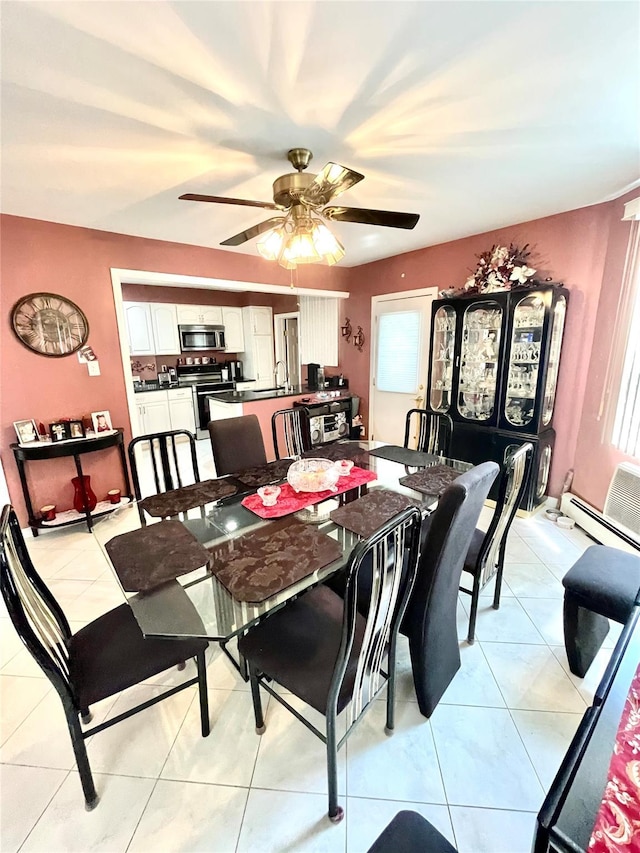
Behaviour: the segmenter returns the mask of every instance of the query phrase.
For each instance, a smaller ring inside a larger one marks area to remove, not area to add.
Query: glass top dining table
[[[135,501],[124,505],[95,522],[93,532],[122,590],[123,598],[130,606],[144,636],[182,639],[197,637],[225,643],[306,590],[326,580],[345,566],[350,553],[361,537],[330,519],[330,512],[338,507],[339,501],[333,497],[281,518],[263,519],[241,504],[242,499],[255,492],[255,488],[246,488],[233,495],[192,507],[173,519],[181,528],[170,528],[184,534],[183,527],[220,562],[236,553],[246,539],[259,531],[264,539],[295,524],[297,529],[310,528],[331,538],[338,546],[331,546],[338,556],[320,568],[314,569],[280,591],[259,602],[237,600],[214,573],[209,562],[145,591],[126,591],[112,558],[114,546],[125,533],[153,538],[155,525],[162,524],[163,519],[145,516],[144,525]],[[437,504],[438,496],[425,494],[402,485],[399,479],[426,466],[411,466],[369,453],[383,447],[382,442],[344,441],[339,443],[338,451],[342,457],[353,459],[358,467],[375,473],[376,479],[366,484],[365,492],[384,489],[405,495],[419,504],[424,516],[430,514]],[[470,463],[434,456],[427,466],[446,465],[461,473],[472,467]],[[164,546],[180,559],[179,545],[172,546],[171,535]],[[361,494],[345,492],[347,502]]]

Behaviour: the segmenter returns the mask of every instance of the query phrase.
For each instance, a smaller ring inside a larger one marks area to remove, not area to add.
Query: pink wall
[[[638,465],[638,460],[622,453],[610,444],[610,436],[605,433],[605,409],[601,418],[600,411],[612,341],[615,334],[615,321],[631,225],[630,221],[622,221],[624,203],[639,196],[636,190],[610,203],[610,223],[609,240],[604,269],[586,388],[576,447],[572,491],[594,506],[602,510],[611,477],[618,462],[630,461]],[[614,380],[612,385],[609,405],[613,408],[616,402],[617,384]]]
[[[16,440],[13,421],[30,418],[47,423],[64,416],[76,417],[94,411],[109,409],[114,425],[125,427],[127,442],[131,436],[110,275],[110,267],[288,285],[291,277],[287,271],[258,257],[212,249],[156,241],[5,215],[0,218],[2,234],[0,311],[2,320],[0,383],[0,426],[2,433],[0,452],[10,494],[24,526],[26,519],[16,466],[9,445]],[[10,309],[21,295],[45,290],[69,297],[84,310],[90,325],[89,342],[99,357],[101,377],[89,377],[86,365],[79,364],[76,356],[54,359],[38,355],[23,347],[10,329]],[[60,509],[71,506],[73,491],[69,481],[76,472],[71,458],[29,464],[28,474],[35,508],[55,502]],[[92,476],[92,486],[99,497],[122,483],[115,452],[106,451],[86,458],[86,472]],[[346,291],[349,270],[309,266],[297,273],[300,286]]]
[[[344,307],[353,327],[362,325],[367,340],[363,352],[359,354],[352,345],[341,344],[340,357],[343,370],[350,381],[350,389],[363,398],[361,410],[368,415],[371,297],[375,295],[436,286],[440,289],[461,286],[476,264],[476,255],[494,244],[531,244],[531,265],[537,269],[537,277],[563,281],[570,291],[570,296],[553,426],[558,434],[551,474],[550,493],[558,495],[568,469],[574,466],[581,411],[588,380],[586,367],[589,363],[605,264],[610,255],[619,253],[619,247],[608,252],[609,225],[613,209],[613,202],[577,210],[435,246],[355,268],[351,271],[350,296]]]

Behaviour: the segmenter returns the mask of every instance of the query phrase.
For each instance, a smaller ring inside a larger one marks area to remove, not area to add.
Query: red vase
[[[97,498],[91,488],[89,475],[83,475],[81,484],[80,477],[74,477],[71,481],[75,489],[73,503],[74,509],[79,513],[87,510],[90,512],[95,509],[97,502]],[[85,507],[85,493],[87,504]]]

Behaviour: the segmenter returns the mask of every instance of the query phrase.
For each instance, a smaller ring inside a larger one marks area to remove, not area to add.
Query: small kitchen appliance
[[[234,381],[243,381],[243,365],[242,361],[238,360],[230,360],[226,362],[226,366],[229,368],[230,374],[230,379]]]
[[[224,326],[216,325],[178,325],[181,352],[194,352],[214,350],[225,350],[226,346],[225,341]]]
[[[313,363],[308,364],[307,382],[310,390],[318,390],[324,388],[324,370],[319,364]]]

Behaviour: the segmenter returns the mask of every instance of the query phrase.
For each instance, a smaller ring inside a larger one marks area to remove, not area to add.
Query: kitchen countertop
[[[292,397],[308,394],[311,404],[337,402],[348,399],[352,396],[347,389],[332,389],[333,391],[340,390],[339,396],[335,397],[328,396],[319,398],[318,393],[329,394],[329,391],[321,392],[311,391],[307,385],[294,386],[288,390],[281,388],[275,388],[252,391],[230,391],[217,393],[211,396],[218,402],[232,404],[256,402],[270,399]]]

